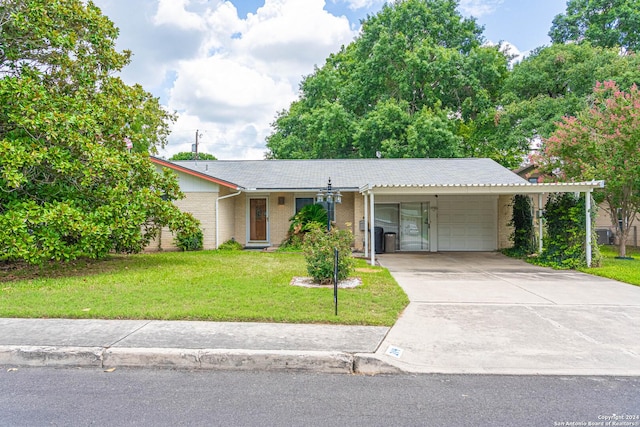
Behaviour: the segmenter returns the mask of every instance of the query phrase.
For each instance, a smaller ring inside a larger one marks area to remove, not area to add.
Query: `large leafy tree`
[[[482,30],[473,19],[463,19],[457,11],[457,0],[401,0],[385,5],[379,13],[364,20],[360,36],[352,43],[329,57],[323,67],[317,69],[301,83],[301,97],[286,110],[279,113],[267,142],[269,158],[320,158],[373,157],[378,153],[385,157],[457,157],[479,152],[498,158],[503,147],[499,145],[489,147],[484,139],[473,137],[484,125],[499,96],[501,85],[508,72],[506,56],[497,47],[483,46]]]
[[[581,44],[557,44],[536,49],[526,58],[515,65],[504,83],[500,107],[495,113],[493,118],[494,128],[489,127],[486,137],[490,140],[495,139],[502,140],[506,146],[513,147],[515,152],[526,153],[533,142],[548,137],[555,131],[557,123],[565,116],[575,115],[587,106],[596,81],[615,80],[625,90],[635,83],[640,83],[640,57],[634,54],[620,55],[618,49],[595,47],[586,42]]]
[[[604,47],[622,47],[628,50],[637,51],[640,47],[640,8],[640,0],[569,0],[567,4],[566,13],[557,15],[554,19],[549,35],[553,43],[560,43],[588,41],[593,45]]]
[[[626,257],[626,241],[636,216],[640,210],[640,92],[635,84],[627,91],[620,90],[616,83],[609,81],[604,83],[598,83],[593,92],[592,105],[579,113],[574,117],[565,117],[551,137],[545,140],[543,150],[536,159],[543,170],[563,180],[570,179],[584,180],[597,179],[605,179],[604,199],[619,240],[619,256]]]
[[[197,154],[193,152],[178,152],[171,156],[168,160],[175,161],[195,160]],[[208,153],[198,152],[197,156],[199,160],[218,160],[214,155]]]
[[[176,232],[189,234],[198,230],[197,221],[179,211],[170,201],[181,196],[175,177],[167,173],[158,174],[148,158],[148,153],[165,144],[170,116],[140,85],[129,86],[113,75],[128,63],[130,52],[117,52],[114,46],[118,31],[93,3],[79,0],[1,0],[0,9],[0,260],[38,262],[49,259],[66,260],[81,256],[102,257],[111,251],[138,252],[156,235],[159,226],[167,225]]]

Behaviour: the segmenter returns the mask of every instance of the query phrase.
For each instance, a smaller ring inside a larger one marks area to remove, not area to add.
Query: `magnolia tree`
[[[546,172],[562,179],[576,179],[580,180],[605,179],[604,199],[619,241],[619,256],[626,257],[626,241],[636,216],[640,208],[640,93],[634,84],[628,91],[621,91],[615,82],[609,81],[595,85],[591,107],[582,111],[575,117],[565,117],[551,137],[545,140],[543,148],[537,161]]]
[[[117,52],[114,46],[118,31],[93,3],[79,0],[1,0],[0,5],[0,261],[24,261],[36,263],[51,259],[68,260],[82,256],[101,257],[111,252],[137,252],[143,249],[157,233],[159,226],[167,226],[183,238],[199,233],[198,222],[191,216],[180,212],[170,201],[182,197],[174,175],[167,172],[159,174],[149,160],[149,154],[165,143],[171,116],[160,106],[158,101],[138,85],[130,86],[114,75],[129,62],[130,52]]]

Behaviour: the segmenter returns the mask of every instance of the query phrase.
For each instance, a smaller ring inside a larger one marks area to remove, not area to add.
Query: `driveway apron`
[[[433,373],[545,374],[564,375],[640,375],[640,287],[573,271],[560,271],[539,267],[492,252],[475,253],[410,253],[380,254],[379,263],[388,269],[408,295],[411,302],[376,352],[376,357],[408,372]]]

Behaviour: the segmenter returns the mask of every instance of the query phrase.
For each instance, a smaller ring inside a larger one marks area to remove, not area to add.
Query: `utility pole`
[[[196,130],[195,137],[195,160],[198,160],[198,146],[199,130]]]

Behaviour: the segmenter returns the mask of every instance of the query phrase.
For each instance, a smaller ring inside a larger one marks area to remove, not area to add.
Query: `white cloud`
[[[246,60],[264,72],[285,76],[297,84],[301,76],[313,72],[313,65],[322,65],[329,54],[338,50],[342,44],[348,44],[357,34],[351,31],[347,18],[333,16],[324,10],[324,0],[267,0],[262,8],[258,9],[257,14],[249,14],[246,21],[246,29],[235,41],[234,52],[239,55],[244,55]]]
[[[459,4],[459,8],[464,16],[472,16],[477,18],[486,15],[490,14],[496,10],[496,8],[502,4],[504,0],[461,0]]]
[[[168,146],[161,154],[168,156],[176,152],[190,150],[198,128],[202,133],[201,150],[209,152],[221,159],[262,158],[266,150],[265,139],[270,134],[270,124],[278,113],[296,99],[300,78],[313,72],[315,65],[321,66],[329,54],[339,50],[341,45],[350,43],[355,35],[347,18],[335,16],[325,11],[325,0],[267,0],[253,13],[248,13],[245,19],[239,17],[233,0],[137,0],[134,8],[128,0],[94,0],[121,30],[117,48],[133,50],[133,62],[121,73],[127,83],[140,83],[172,111],[177,111],[179,118],[172,128]],[[348,0],[349,5],[381,3],[381,0]]]
[[[197,55],[180,61],[175,68],[176,77],[169,92],[168,106],[180,113],[166,154],[189,148],[195,139],[194,128],[203,129],[201,150],[209,152],[222,159],[262,158],[266,150],[265,139],[270,134],[270,125],[277,112],[287,107],[296,97],[298,85],[302,75],[312,73],[314,64],[322,64],[327,56],[354,37],[347,20],[328,14],[324,9],[324,0],[266,0],[264,6],[241,20],[231,2],[221,2],[215,7],[202,12],[206,28],[206,33]]]
[[[353,10],[364,9],[371,9],[371,8],[383,5],[387,1],[383,0],[331,0],[335,3],[340,2],[338,1],[343,1],[348,4],[349,9]]]
[[[208,10],[205,17],[207,29],[204,40],[200,47],[200,56],[207,56],[213,52],[220,51],[230,50],[233,40],[232,36],[236,34],[241,34],[246,28],[245,21],[239,18],[237,10],[233,4],[227,1],[224,1],[214,8]]]
[[[514,64],[521,61],[529,52],[522,52],[514,45],[508,42],[504,41],[501,44],[501,51],[505,53],[511,57],[510,63],[513,65]]]
[[[525,56],[529,54],[529,52],[522,52],[513,44],[507,41],[503,41],[499,43],[500,51],[507,55],[511,58],[509,62],[512,65],[521,61]],[[491,46],[496,46],[497,44],[491,41],[487,41],[484,45]]]
[[[157,13],[154,17],[153,21],[155,25],[161,25],[163,24],[174,25],[182,29],[189,30],[194,29],[199,30],[203,29],[204,23],[202,18],[197,14],[186,9],[190,2],[190,0],[159,0],[158,3]]]
[[[263,74],[236,61],[218,55],[213,57],[196,59],[182,62],[177,72],[178,76],[170,93],[169,108],[195,114],[203,120],[228,124],[234,123],[263,122],[273,116],[277,107],[283,108],[295,98],[295,93],[288,82],[282,80],[278,81],[269,75]]]
[[[162,86],[167,76],[178,61],[182,59],[191,57],[197,52],[203,37],[202,31],[191,29],[187,30],[167,23],[160,25],[153,24],[158,10],[158,0],[136,0],[136,7],[132,7],[126,0],[96,0],[96,4],[115,24],[121,30],[117,42],[117,49],[130,49],[133,53],[132,62],[122,72],[123,79],[128,83],[140,83],[148,90],[158,96],[162,95]]]
[[[242,159],[262,159],[265,153],[264,140],[268,134],[268,128],[258,129],[254,124],[232,125],[202,121],[200,117],[185,113],[180,115],[178,120],[172,127],[173,134],[172,149],[164,154],[168,157],[177,152],[188,152],[192,150],[192,146],[195,142],[195,135],[198,130],[198,151],[213,154],[219,159],[231,160]]]

